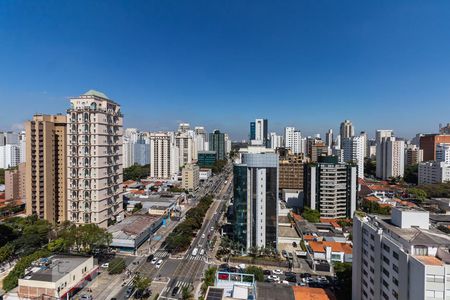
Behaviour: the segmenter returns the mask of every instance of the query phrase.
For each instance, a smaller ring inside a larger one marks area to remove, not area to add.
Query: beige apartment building
[[[66,220],[66,143],[66,116],[60,115],[35,115],[31,121],[27,121],[25,125],[26,129],[26,165],[25,172],[26,190],[26,211],[27,215],[34,215],[53,223],[59,223]]]
[[[67,130],[67,155],[68,220],[77,224],[84,224],[93,223],[105,228],[123,219],[122,195],[123,191],[123,179],[122,154],[123,118],[119,105],[100,92],[91,90],[81,96],[70,99],[71,107],[67,112],[68,125]]]
[[[182,170],[182,186],[185,190],[192,191],[196,190],[199,184],[199,167],[198,165],[190,164],[186,164]]]
[[[16,169],[6,170],[5,173],[5,198],[7,201],[12,200],[25,200],[26,196],[26,182],[25,177],[26,171],[26,167],[25,163],[20,163]]]

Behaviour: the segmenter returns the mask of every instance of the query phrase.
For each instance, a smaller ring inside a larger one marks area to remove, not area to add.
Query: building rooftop
[[[295,294],[295,300],[334,300],[336,299],[332,292],[329,291],[325,289],[319,288],[305,287],[297,286],[293,286],[294,296]]]
[[[102,92],[91,89],[92,90],[90,90],[83,94],[83,95],[90,96],[94,96],[102,98],[109,100],[112,100],[110,99],[103,93]]]
[[[36,265],[31,269],[30,273],[25,275],[24,280],[29,280],[51,282],[55,282],[89,259],[91,257],[60,255],[54,255],[47,258],[40,259]]]
[[[436,257],[432,256],[413,256],[424,264],[427,265],[440,266],[444,265],[443,261],[442,261]]]
[[[352,248],[350,244],[337,242],[325,241],[320,242],[318,241],[310,241],[309,243],[309,247],[311,248],[313,252],[325,253],[325,248],[327,247],[331,247],[333,253],[334,252],[341,252],[345,254],[352,254]]]
[[[160,218],[159,216],[154,216],[142,214],[137,215],[133,215],[126,218],[121,222],[109,227],[108,230],[113,236],[113,239],[134,239]]]
[[[299,236],[297,232],[294,228],[283,226],[278,226],[278,233],[279,237],[286,237],[295,238],[299,238]]]

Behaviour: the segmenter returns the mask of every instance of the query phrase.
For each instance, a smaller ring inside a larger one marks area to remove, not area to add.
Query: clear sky
[[[376,128],[393,129],[400,136],[410,137],[419,132],[435,132],[439,123],[450,122],[450,1],[338,1],[334,0],[286,1],[172,1],[168,0],[154,1],[36,1],[0,0],[0,130],[20,128],[20,124],[35,113],[63,113],[68,106],[68,97],[78,95],[90,89],[100,90],[121,104],[125,117],[125,126],[151,130],[173,130],[180,121],[228,131],[235,140],[248,136],[248,123],[257,117],[268,117],[270,130],[280,132],[284,126],[296,126],[306,134],[323,133],[329,128],[337,129],[343,119],[352,119],[357,131],[366,130],[371,136]]]

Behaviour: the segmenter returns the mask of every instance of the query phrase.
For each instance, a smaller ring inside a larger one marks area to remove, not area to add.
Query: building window
[[[399,272],[398,267],[394,264],[393,263],[392,267],[394,271],[398,274]]]
[[[389,265],[390,264],[390,260],[385,256],[383,254],[383,261],[387,264]]]
[[[384,287],[389,288],[389,286],[387,282],[383,279],[382,282]]]
[[[383,244],[383,250],[388,251],[386,252],[390,252],[390,247],[385,244]]]
[[[397,261],[399,258],[399,254],[397,252],[393,251],[393,256]]]
[[[397,279],[393,277],[392,279],[394,284],[397,286],[398,286],[398,282],[399,283]]]
[[[383,267],[382,269],[384,276],[385,274],[388,278],[389,276],[390,275],[388,271]]]

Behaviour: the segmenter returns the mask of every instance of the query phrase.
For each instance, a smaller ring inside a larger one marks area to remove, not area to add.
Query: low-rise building
[[[199,179],[200,181],[204,181],[208,179],[208,178],[212,176],[212,170],[207,168],[203,168],[199,169]]]
[[[450,181],[450,163],[439,161],[426,161],[428,162],[423,162],[419,164],[418,171],[418,185],[425,184],[441,183]]]
[[[349,243],[333,242],[324,241],[318,242],[320,241],[308,241],[307,244],[314,260],[325,261],[329,263],[338,262],[352,262],[352,248]]]
[[[32,267],[27,270],[24,278],[19,279],[17,294],[19,299],[47,299],[46,296],[50,299],[68,299],[89,280],[90,280],[96,275],[98,267],[95,263],[93,257],[59,255],[55,255],[50,257],[41,259],[33,263]],[[6,299],[14,299],[12,294],[9,298],[7,295]]]
[[[159,216],[154,216],[142,214],[136,214],[138,215],[133,215],[126,218],[121,222],[111,226],[107,229],[112,235],[112,242],[110,246],[122,252],[131,253],[135,253],[138,247],[151,237],[161,226],[163,223],[163,218]]]

